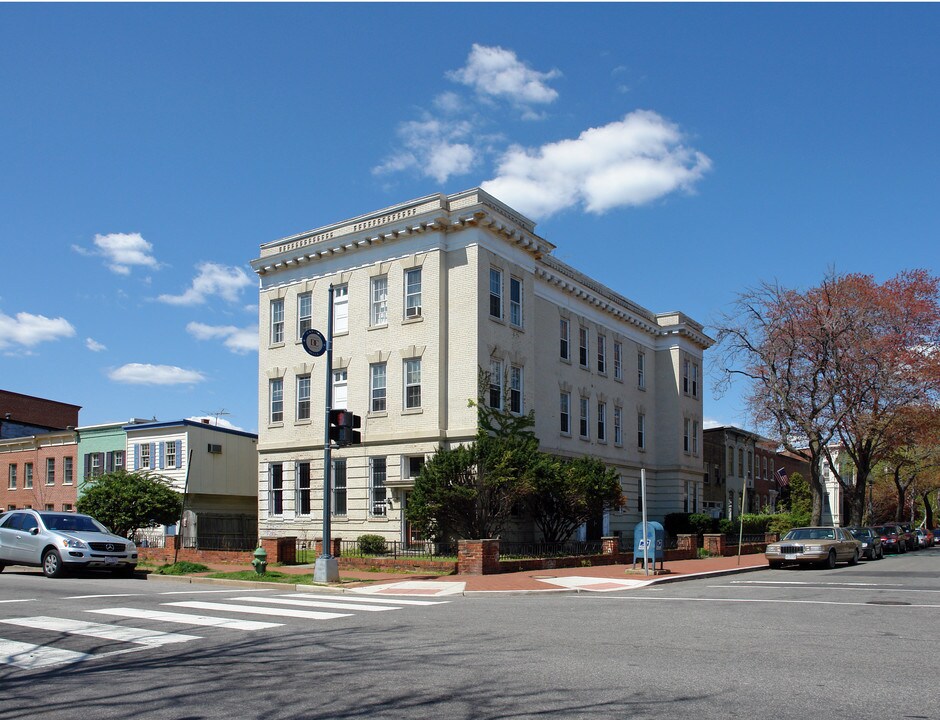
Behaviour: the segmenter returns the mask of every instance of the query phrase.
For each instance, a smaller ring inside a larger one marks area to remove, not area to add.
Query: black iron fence
[[[558,557],[597,555],[602,554],[602,547],[601,542],[573,541],[558,543],[532,542],[516,542],[500,541],[499,552],[501,559],[532,559]]]
[[[457,559],[457,548],[455,543],[440,543],[428,541],[408,542],[381,540],[376,537],[369,540],[340,540],[340,557],[374,558],[378,557],[395,559],[399,558],[420,559]]]
[[[197,537],[182,537],[181,547],[187,549],[218,551],[253,551],[257,545],[257,537],[240,534],[201,534]]]

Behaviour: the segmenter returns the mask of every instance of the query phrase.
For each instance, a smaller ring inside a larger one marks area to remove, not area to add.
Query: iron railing
[[[501,559],[531,559],[595,555],[601,554],[602,547],[600,542],[573,541],[558,543],[534,542],[514,542],[500,541],[499,551]]]

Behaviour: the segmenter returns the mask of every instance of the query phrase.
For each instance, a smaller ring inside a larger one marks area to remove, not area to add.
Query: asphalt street
[[[782,718],[939,718],[940,702],[935,660],[940,634],[940,547],[835,570],[783,569],[610,592],[473,597],[417,598],[251,589],[115,578],[102,574],[50,580],[35,571],[9,568],[0,575],[0,719],[131,718],[189,720],[216,718]]]

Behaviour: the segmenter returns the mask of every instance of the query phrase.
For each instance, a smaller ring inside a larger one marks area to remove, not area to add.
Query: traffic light
[[[348,410],[342,409],[334,409],[330,411],[330,421],[329,436],[331,443],[340,446],[345,446],[361,443],[361,434],[357,429],[361,427],[361,418]]]

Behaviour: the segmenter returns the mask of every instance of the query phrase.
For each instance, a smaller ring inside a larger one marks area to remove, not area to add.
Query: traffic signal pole
[[[327,332],[326,341],[326,377],[324,422],[323,483],[323,515],[322,554],[315,560],[314,582],[328,583],[339,581],[338,561],[331,553],[331,497],[332,477],[330,423],[333,398],[332,387],[333,323],[334,287],[330,283],[328,296]]]

